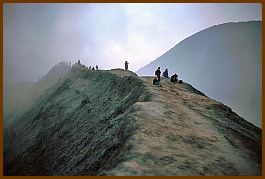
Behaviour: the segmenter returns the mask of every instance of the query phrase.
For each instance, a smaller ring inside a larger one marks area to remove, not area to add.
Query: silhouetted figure
[[[125,61],[125,70],[128,70],[128,63],[129,65],[128,61]]]
[[[92,66],[92,70],[95,70],[94,66],[93,68]]]
[[[160,68],[159,66],[158,68],[155,72],[155,76],[156,75],[159,82],[160,82],[160,77],[161,73]]]
[[[91,66],[89,66],[89,70],[91,70]]]
[[[81,63],[79,59],[78,61],[78,65],[81,66]]]
[[[98,70],[98,66],[96,64],[96,70]]]
[[[179,75],[176,74],[172,75],[170,81],[173,83],[177,83],[178,81],[178,76]]]
[[[168,69],[167,69],[163,72],[162,76],[166,78],[170,78],[168,76]]]

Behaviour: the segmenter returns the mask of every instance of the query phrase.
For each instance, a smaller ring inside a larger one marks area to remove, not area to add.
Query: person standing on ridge
[[[160,82],[160,77],[161,73],[160,68],[159,66],[158,68],[155,72],[155,76],[156,75],[159,82]]]
[[[98,70],[98,66],[96,64],[96,70]]]
[[[128,61],[125,61],[125,70],[128,70],[128,63],[129,65]]]
[[[163,72],[162,76],[166,78],[170,78],[168,76],[168,69],[167,69]]]

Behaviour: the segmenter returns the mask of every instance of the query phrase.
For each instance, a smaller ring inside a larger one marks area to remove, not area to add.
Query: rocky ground
[[[152,85],[152,78],[148,77],[143,78],[149,90],[153,95],[152,100],[147,102],[139,102],[135,104],[140,110],[137,117],[138,130],[130,139],[126,145],[132,146],[123,162],[119,163],[117,167],[105,173],[115,175],[182,175],[186,176],[203,175],[261,175],[261,130],[247,122],[236,114],[228,107],[214,100],[210,99],[192,87],[188,84],[168,84],[158,87]]]
[[[107,71],[94,71],[82,70],[67,76],[57,84],[47,90],[30,110],[26,112],[9,127],[5,129],[4,175],[176,175],[180,176],[207,175],[261,175],[261,130],[237,115],[228,107],[206,96],[186,83],[173,85],[163,81],[161,87],[151,85],[153,77],[138,77],[132,72],[118,69]]]

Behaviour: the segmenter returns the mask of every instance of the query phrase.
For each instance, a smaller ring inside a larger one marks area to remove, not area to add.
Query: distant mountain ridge
[[[261,127],[261,115],[262,111],[261,106],[262,101],[261,94],[262,66],[262,21],[248,21],[250,22],[227,23],[213,26],[197,33],[185,39],[152,62],[138,70],[136,73],[141,76],[148,75],[153,75],[156,68],[160,66],[162,71],[168,67],[170,76],[175,73],[179,74],[179,78],[191,84],[196,88],[202,91],[208,96],[224,103],[230,106],[234,110],[249,121]]]
[[[61,62],[55,65],[50,69],[46,75],[44,75],[37,80],[54,79],[55,79],[63,76],[68,73],[71,69],[71,61],[69,62],[63,62],[65,61]]]
[[[4,107],[4,115],[6,120],[5,125],[6,125],[21,112],[26,108],[30,106],[33,101],[40,97],[40,95],[64,76],[71,70],[71,62],[60,62],[52,67],[47,73],[46,75],[41,75],[43,76],[39,77],[37,82],[21,82],[13,84],[7,84],[4,88],[4,94],[5,98]]]

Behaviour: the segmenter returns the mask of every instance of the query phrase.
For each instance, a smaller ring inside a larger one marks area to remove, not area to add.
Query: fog
[[[210,26],[233,21],[233,22],[253,20],[261,20],[261,4],[227,4],[223,3],[219,4],[136,4],[39,4],[14,4],[4,3],[4,84],[15,83],[19,81],[36,81],[41,75],[46,74],[51,67],[62,61],[70,61],[75,62],[80,59],[83,64],[93,66],[98,65],[100,69],[122,68],[125,60],[129,60],[129,69],[135,71],[157,58],[182,40],[191,35]]]

